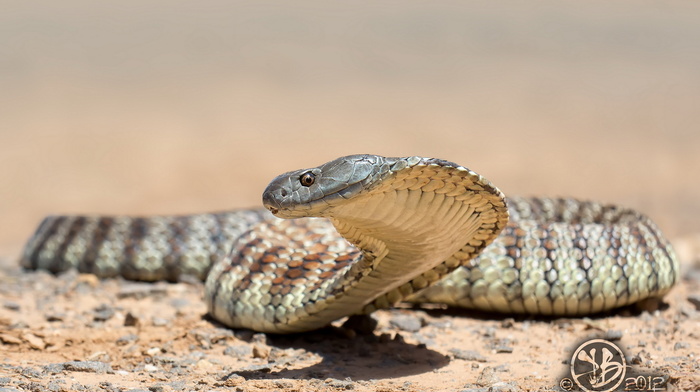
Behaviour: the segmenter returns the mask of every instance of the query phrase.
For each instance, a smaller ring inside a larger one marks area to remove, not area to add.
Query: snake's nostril
[[[283,187],[280,191],[280,195],[283,197],[286,197],[287,196],[287,192]]]

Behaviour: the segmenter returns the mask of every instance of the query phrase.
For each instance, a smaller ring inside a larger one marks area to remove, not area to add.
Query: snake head
[[[285,173],[272,180],[263,193],[263,205],[276,216],[283,218],[289,218],[329,216],[333,206],[343,202],[370,188],[372,184],[389,172],[397,159],[371,155],[352,155],[339,158],[314,168],[302,169]]]

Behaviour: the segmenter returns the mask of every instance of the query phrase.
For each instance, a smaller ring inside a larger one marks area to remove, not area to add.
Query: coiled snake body
[[[404,301],[440,303],[495,312],[555,315],[584,315],[627,305],[646,298],[663,296],[678,279],[679,267],[671,246],[649,219],[630,209],[570,199],[505,198],[501,192],[483,177],[452,162],[418,157],[388,158],[371,155],[355,155],[337,159],[318,167],[285,173],[273,180],[262,195],[265,208],[199,215],[149,217],[47,216],[29,241],[22,256],[22,267],[58,272],[73,268],[102,277],[119,276],[139,280],[179,280],[184,274],[206,279],[206,299],[211,316],[228,326],[280,333],[314,330],[344,316],[368,312]]]

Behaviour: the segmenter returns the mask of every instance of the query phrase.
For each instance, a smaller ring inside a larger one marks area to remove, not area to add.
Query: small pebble
[[[170,301],[171,306],[175,308],[176,309],[181,309],[186,307],[190,305],[190,301],[186,299],[182,298],[175,298]]]
[[[1,341],[5,344],[9,344],[18,345],[22,343],[22,340],[16,337],[10,335],[4,334],[0,334],[0,341]]]
[[[610,341],[616,341],[621,339],[623,335],[622,331],[618,330],[612,330],[612,329],[606,331],[603,338]]]
[[[504,328],[512,328],[515,322],[513,318],[505,318],[501,323],[501,327]]]
[[[146,364],[144,367],[144,370],[148,372],[154,372],[158,371],[158,367],[155,366],[150,364]]]
[[[252,354],[254,358],[259,358],[264,359],[268,358],[268,357],[270,353],[270,348],[259,344],[254,344],[252,350]]]
[[[110,319],[114,316],[115,312],[114,308],[106,304],[103,304],[93,310],[93,321],[106,321]]]
[[[128,327],[131,326],[137,326],[139,323],[139,318],[134,315],[130,312],[126,312],[128,313],[125,316],[124,323],[123,325]]]
[[[6,301],[3,303],[3,307],[9,310],[15,311],[19,311],[21,308],[19,304],[13,301]]]
[[[29,333],[25,333],[21,335],[22,339],[28,343],[30,347],[36,350],[43,350],[46,348],[46,344],[43,339],[33,334]]]
[[[633,364],[641,364],[642,362],[642,358],[640,354],[640,353],[635,354],[635,355],[628,359],[629,362]]]
[[[196,367],[198,370],[207,371],[212,369],[216,366],[213,363],[205,359],[202,359],[198,361],[197,360]]]
[[[102,362],[92,361],[70,361],[58,365],[62,366],[64,370],[71,371],[79,372],[98,373],[113,373],[113,370],[110,365]]]
[[[500,345],[495,347],[495,352],[498,353],[512,353],[514,349],[510,346]]]
[[[416,332],[421,329],[422,325],[420,318],[414,315],[408,314],[399,314],[392,317],[390,321],[390,325],[400,330],[408,332]]]
[[[51,312],[53,313],[48,313],[44,316],[47,321],[50,322],[62,322],[66,318],[66,314],[64,313],[55,313]]]
[[[267,344],[267,335],[263,333],[254,333],[251,338],[251,342],[254,343]]]
[[[143,353],[143,354],[151,357],[162,353],[162,352],[161,348],[157,347],[152,347],[148,349]]]
[[[676,350],[685,349],[690,347],[690,344],[686,342],[677,342],[676,344],[675,342],[673,349]]]
[[[133,334],[129,334],[121,337],[116,340],[116,345],[121,346],[136,342],[139,339],[137,335]]]
[[[232,346],[227,346],[223,354],[241,359],[249,357],[252,355],[252,348],[247,345],[236,345]]]
[[[499,382],[494,384],[489,388],[489,392],[516,392],[520,391],[520,388],[513,382]]]
[[[152,320],[152,324],[159,327],[166,326],[170,324],[170,322],[168,319],[157,317],[153,317]]]
[[[373,333],[376,328],[378,323],[376,319],[375,319],[369,315],[352,315],[342,324],[342,329],[355,332],[357,334],[364,335],[368,335]]]
[[[151,284],[153,283],[131,282],[125,282],[116,296],[120,299],[128,298],[141,299],[149,296],[158,295],[163,295],[167,294],[166,287],[161,285]]]
[[[700,311],[700,294],[690,294],[687,298],[688,301],[693,305],[694,305],[696,310]]]
[[[477,352],[472,350],[468,350],[458,349],[450,349],[450,352],[455,358],[470,361],[483,362],[487,362],[487,359],[482,355]]]
[[[488,338],[493,337],[495,336],[496,332],[496,328],[492,327],[488,327],[484,329],[483,336]]]
[[[500,381],[500,377],[498,377],[492,367],[485,367],[479,375],[475,381],[478,386],[489,387]]]
[[[340,389],[351,390],[355,389],[355,386],[353,381],[349,380],[339,380],[331,378],[324,380],[324,383],[328,385],[333,388]]]
[[[292,382],[285,380],[279,380],[274,382],[275,387],[280,388],[286,389],[290,389],[294,387],[294,385]]]

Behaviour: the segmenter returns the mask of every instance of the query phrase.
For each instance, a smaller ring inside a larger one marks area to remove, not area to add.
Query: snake
[[[145,281],[179,281],[191,276],[204,281],[204,296],[210,316],[229,327],[274,333],[293,333],[315,330],[347,316],[369,313],[405,302],[417,304],[429,303],[513,315],[524,314],[562,317],[594,314],[665,295],[679,279],[679,264],[672,247],[651,220],[635,210],[614,205],[568,198],[508,197],[478,173],[450,161],[421,157],[387,157],[365,154],[342,157],[313,168],[291,171],[274,178],[263,192],[262,207],[201,214],[154,216],[58,215],[45,217],[24,248],[20,264],[27,270],[40,269],[58,273],[71,269],[105,278],[114,277]]]

